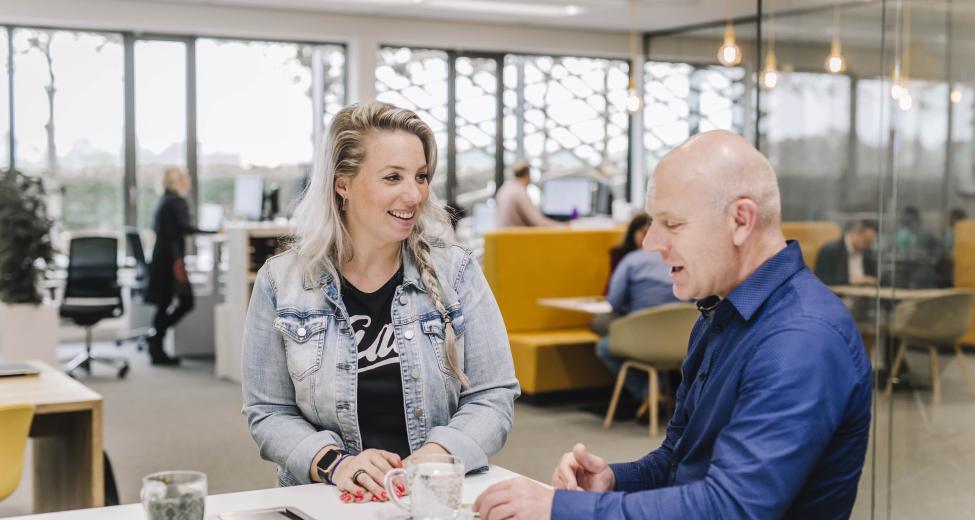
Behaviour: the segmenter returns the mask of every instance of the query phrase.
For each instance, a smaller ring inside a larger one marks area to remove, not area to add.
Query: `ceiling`
[[[276,10],[387,16],[566,28],[617,31],[635,30],[644,31],[657,31],[723,20],[729,14],[733,17],[753,16],[756,11],[756,0],[124,0],[130,2],[153,3],[177,3],[199,5],[246,7]],[[834,0],[765,0],[765,5],[774,4],[776,10],[805,9],[831,5]]]

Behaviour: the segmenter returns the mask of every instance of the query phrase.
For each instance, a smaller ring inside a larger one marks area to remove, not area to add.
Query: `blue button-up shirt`
[[[758,268],[751,276],[701,317],[693,328],[674,414],[661,447],[635,462],[611,465],[616,478],[616,492],[598,493],[560,490],[555,493],[552,519],[814,518],[819,519],[847,518],[852,510],[864,460],[870,424],[871,372],[861,337],[845,305],[804,266],[798,242],[792,242]]]

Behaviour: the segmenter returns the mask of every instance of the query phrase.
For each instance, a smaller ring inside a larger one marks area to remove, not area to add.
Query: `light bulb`
[[[891,86],[891,96],[894,100],[898,100],[905,92],[905,88],[898,83],[893,83]]]
[[[642,101],[635,87],[629,87],[627,93],[627,97],[625,105],[628,113],[633,114],[639,111],[642,105]]]
[[[726,26],[723,43],[719,49],[717,55],[719,63],[725,66],[731,66],[738,65],[742,59],[742,53],[735,40],[734,30],[732,25],[729,21]]]
[[[906,89],[902,87],[902,92],[898,99],[898,107],[903,111],[907,111],[911,109],[912,103],[912,98],[910,94]]]
[[[842,50],[839,41],[834,39],[832,43],[830,52],[826,58],[824,65],[827,72],[835,74],[841,73],[845,71],[847,66],[846,60],[842,53]]]
[[[771,49],[766,56],[764,69],[761,74],[761,86],[767,89],[773,89],[777,84],[779,79],[776,62],[776,58],[774,53]]]
[[[950,98],[951,102],[955,103],[959,103],[962,99],[963,97],[962,92],[956,89],[953,89],[950,94]]]

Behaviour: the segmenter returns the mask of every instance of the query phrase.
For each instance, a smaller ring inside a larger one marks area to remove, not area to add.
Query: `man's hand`
[[[481,520],[503,520],[507,519],[518,520],[548,520],[551,516],[554,491],[527,478],[521,477],[507,480],[494,485],[485,490],[475,501],[473,508],[480,516]]]
[[[552,477],[552,486],[557,489],[580,490],[598,492],[606,492],[615,489],[615,475],[603,459],[588,452],[584,444],[578,443],[573,448],[572,452],[564,454]]]

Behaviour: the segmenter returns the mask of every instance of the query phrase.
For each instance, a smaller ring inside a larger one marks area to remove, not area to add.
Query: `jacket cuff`
[[[310,472],[312,462],[317,453],[325,446],[333,444],[344,449],[344,444],[340,436],[330,431],[325,430],[314,433],[305,438],[291,451],[286,462],[286,467],[289,473],[302,484],[308,484],[312,483]]]
[[[464,464],[466,473],[485,470],[488,466],[488,457],[482,448],[470,438],[458,430],[447,426],[439,426],[431,429],[425,442],[428,443],[432,442],[441,445],[452,455],[461,459]]]

